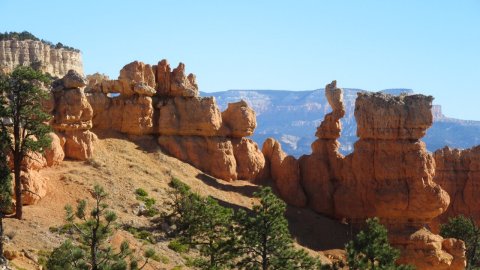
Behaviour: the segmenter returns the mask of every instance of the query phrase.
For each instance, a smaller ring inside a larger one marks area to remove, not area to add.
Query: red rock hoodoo
[[[118,80],[111,80],[98,74],[91,77],[87,89],[87,98],[93,109],[93,128],[98,129],[110,129],[131,135],[158,135],[158,144],[171,155],[221,179],[230,180],[240,179],[254,180],[263,169],[265,162],[264,157],[256,143],[246,137],[252,135],[256,125],[255,112],[243,101],[229,104],[227,110],[221,113],[213,97],[200,97],[194,74],[185,75],[185,66],[182,62],[173,71],[166,60],[162,60],[156,65],[151,66],[137,61],[130,63],[122,69]]]
[[[60,140],[54,140],[56,145],[60,144],[64,151],[65,157],[80,160],[85,160],[93,157],[93,143],[96,138],[95,134],[91,132],[93,111],[84,93],[84,88],[87,82],[81,75],[71,69],[62,79],[55,81],[52,91],[54,101],[53,118],[51,124]]]
[[[302,156],[299,160],[277,153],[282,150],[279,144],[269,139],[265,142],[263,148],[270,174],[282,197],[288,202],[299,205],[305,204],[317,212],[339,219],[345,219],[354,224],[361,224],[369,217],[379,217],[382,223],[387,226],[391,243],[403,252],[399,262],[413,264],[418,269],[463,269],[465,262],[465,248],[463,242],[453,239],[445,239],[422,228],[446,210],[450,202],[450,196],[434,181],[435,169],[435,161],[432,155],[426,151],[425,144],[420,140],[432,123],[432,97],[420,95],[406,95],[394,96],[378,93],[359,93],[355,105],[355,115],[359,140],[355,144],[353,152],[344,158],[340,153],[338,140],[341,130],[341,119],[345,113],[342,90],[336,87],[335,81],[325,87],[325,93],[332,110],[317,129],[316,135],[318,139],[312,143],[312,154]],[[300,194],[306,194],[306,201],[300,200]]]

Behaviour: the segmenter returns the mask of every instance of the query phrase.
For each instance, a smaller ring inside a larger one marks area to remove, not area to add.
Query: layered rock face
[[[463,242],[452,239],[444,239],[432,233],[422,227],[447,210],[451,197],[433,180],[435,173],[435,162],[433,156],[426,151],[425,144],[420,140],[432,123],[431,103],[433,98],[421,95],[408,95],[393,96],[380,93],[359,93],[355,105],[355,115],[359,140],[355,144],[353,152],[344,158],[340,153],[338,140],[341,130],[341,119],[345,113],[341,89],[337,88],[335,81],[325,87],[325,94],[332,109],[318,128],[316,133],[317,139],[312,145],[312,154],[303,156],[297,161],[292,157],[286,162],[277,162],[272,150],[264,151],[271,175],[282,197],[288,202],[297,199],[298,195],[293,192],[285,192],[284,176],[288,175],[288,180],[301,185],[298,189],[303,191],[306,196],[306,205],[318,212],[339,219],[345,219],[354,224],[361,224],[369,217],[379,217],[389,230],[391,243],[402,251],[400,262],[416,265],[416,269],[463,269],[465,262]],[[264,149],[279,149],[272,140],[267,140],[264,145]]]
[[[40,41],[26,40],[21,41],[17,40],[2,40],[0,43],[0,69],[6,72],[13,70],[17,65],[29,65],[36,61],[40,61],[42,65],[41,70],[57,77],[63,77],[70,70],[74,70],[83,75],[83,66],[80,52],[73,51],[71,50],[50,48],[51,46]]]
[[[460,215],[473,218],[480,225],[480,202],[477,197],[480,191],[480,146],[472,148],[464,150],[454,149],[448,147],[438,150],[434,153],[434,157],[436,165],[436,174],[434,180],[439,184],[447,191],[451,198],[451,202],[446,212],[437,218],[434,227],[438,230],[438,224],[448,221],[448,218]]]
[[[358,127],[357,132],[359,139],[355,144],[353,153],[346,157],[343,163],[342,180],[334,195],[335,215],[341,217],[347,217],[354,221],[374,216],[396,223],[426,224],[445,211],[450,201],[448,194],[437,184],[432,181],[435,171],[435,165],[432,155],[427,152],[424,143],[420,141],[427,129],[432,124],[431,103],[434,98],[421,95],[399,96],[393,96],[376,93],[372,94],[360,93],[357,98],[355,112]]]
[[[51,124],[56,133],[59,138],[58,141],[64,151],[65,157],[80,160],[85,160],[93,157],[93,143],[96,138],[95,134],[90,131],[92,124],[93,110],[86,97],[83,89],[86,85],[86,81],[81,75],[71,69],[63,78],[54,82],[52,92],[54,103],[52,114],[53,118]]]
[[[110,129],[131,135],[157,135],[160,146],[173,156],[219,178],[227,180],[241,179],[254,180],[263,169],[265,162],[263,155],[254,141],[244,138],[252,134],[256,126],[255,112],[243,101],[233,103],[222,113],[218,108],[214,98],[200,97],[194,74],[185,75],[185,65],[181,63],[172,70],[166,60],[162,60],[156,65],[151,66],[137,61],[128,64],[121,70],[118,80],[111,80],[99,74],[91,77],[87,89],[87,98],[93,109],[93,127],[97,129]]]

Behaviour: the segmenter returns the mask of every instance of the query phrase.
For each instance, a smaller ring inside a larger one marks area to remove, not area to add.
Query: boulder
[[[45,154],[44,154],[47,166],[54,166],[60,164],[63,160],[65,156],[65,154],[63,150],[65,143],[65,138],[63,137],[61,138],[56,134],[52,132],[49,135],[52,141],[51,146],[45,149]]]
[[[222,116],[216,104],[214,97],[195,97],[193,98],[177,97],[166,99],[163,103],[161,100],[157,106],[159,110],[159,115],[157,133],[161,135],[190,136],[216,136],[222,124]]]
[[[227,109],[221,114],[223,126],[225,127],[223,132],[225,136],[228,136],[236,138],[240,138],[249,136],[253,135],[253,133],[256,127],[256,115],[254,110],[243,100],[233,103],[229,103]]]
[[[424,228],[422,228],[412,233],[406,232],[403,228],[401,232],[391,234],[394,236],[389,239],[392,245],[400,249],[401,255],[397,262],[401,264],[406,264],[413,265],[418,270],[461,270],[465,269],[466,264],[465,249],[465,245],[463,241],[451,238],[445,239],[438,235],[434,234]]]
[[[232,142],[226,138],[218,137],[184,136],[159,136],[158,141],[159,145],[168,153],[172,156],[190,164],[195,167],[215,177],[229,181],[237,179],[237,166],[234,154]]]
[[[121,81],[143,83],[153,88],[155,87],[155,76],[153,70],[151,66],[138,61],[134,61],[126,65],[121,69],[119,79]]]
[[[38,152],[29,152],[24,158],[22,164],[22,169],[27,170],[35,170],[37,171],[47,166],[47,162],[45,156]]]
[[[148,96],[137,96],[130,99],[123,99],[124,103],[122,107],[121,127],[120,131],[127,134],[134,135],[145,135],[153,133],[153,113],[152,98]]]
[[[198,87],[196,83],[196,78],[194,74],[185,75],[185,66],[183,63],[179,63],[179,65],[173,70],[171,74],[170,91],[169,95],[173,96],[194,97],[199,96]]]
[[[64,147],[65,157],[77,160],[85,160],[89,159],[93,157],[94,146],[94,142],[97,138],[96,135],[88,130],[70,130],[61,135],[65,137],[65,143]]]
[[[93,111],[82,89],[76,88],[71,89],[65,89],[55,92],[55,103],[54,116],[52,125],[54,129],[59,131],[76,130],[87,130],[92,128],[92,121]]]
[[[81,74],[74,70],[69,70],[66,75],[62,78],[62,82],[65,89],[67,89],[82,88],[86,86],[88,82],[87,81]]]
[[[31,205],[35,204],[47,195],[47,184],[48,178],[44,177],[38,172],[34,170],[29,170],[27,171],[22,171],[21,174],[22,198],[22,205]]]
[[[101,74],[97,72],[98,73],[96,73],[89,75],[86,76],[87,84],[86,88],[84,89],[85,93],[89,93],[102,92],[101,85],[103,81],[107,81],[111,79],[106,75],[105,74]]]
[[[136,82],[133,87],[133,91],[137,94],[141,96],[150,96],[150,97],[156,94],[156,90],[152,87],[142,82]]]
[[[317,129],[316,136],[320,139],[328,139],[335,140],[340,137],[341,129],[341,124],[340,120],[345,114],[345,109],[343,101],[343,89],[337,88],[336,81],[332,81],[331,83],[326,85],[325,90],[325,95],[329,104],[332,108],[332,112],[325,115],[324,119],[320,125]]]
[[[265,165],[265,159],[263,154],[259,149],[257,144],[250,139],[244,138],[232,140],[233,151],[237,166],[236,170],[237,174],[237,179],[250,180],[254,180],[258,177]]]
[[[357,124],[357,136],[363,139],[406,140],[417,140],[421,138],[425,135],[427,129],[432,125],[433,117],[431,112],[433,97],[421,95],[404,95],[396,96],[380,93],[358,93],[355,108],[355,117]]]

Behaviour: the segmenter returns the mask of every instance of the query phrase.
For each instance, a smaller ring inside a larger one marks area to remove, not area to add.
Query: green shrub
[[[380,224],[378,218],[371,219],[367,219],[366,224],[366,228],[356,235],[356,237],[346,245],[347,257],[347,262],[350,269],[368,270],[373,269],[384,270],[410,270],[415,269],[411,266],[407,265],[396,265],[395,261],[396,261],[400,254],[398,250],[390,246],[387,235],[387,230],[384,226]]]
[[[135,190],[135,194],[140,197],[144,197],[148,196],[148,195],[147,191],[143,190],[145,189],[139,188]]]
[[[464,241],[466,247],[467,267],[466,269],[477,269],[480,265],[480,228],[476,226],[475,221],[471,218],[467,218],[461,215],[457,217],[450,218],[446,224],[441,224],[440,235],[445,238],[456,238]]]
[[[188,251],[189,250],[189,246],[176,239],[172,240],[168,245],[168,246],[170,249],[175,251],[179,253],[184,253]]]

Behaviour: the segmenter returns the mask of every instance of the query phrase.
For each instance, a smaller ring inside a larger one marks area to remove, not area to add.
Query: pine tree
[[[5,261],[3,254],[4,249],[3,248],[4,231],[3,220],[5,216],[5,213],[10,211],[12,207],[12,192],[10,171],[7,160],[7,150],[10,143],[10,139],[9,134],[5,132],[0,130],[0,257],[2,257],[2,260]]]
[[[372,270],[376,269],[381,270],[408,270],[413,269],[413,267],[404,265],[396,265],[395,262],[400,254],[398,250],[390,246],[387,236],[387,229],[379,223],[378,217],[366,220],[366,228],[356,235],[355,239],[351,241],[346,245],[347,257],[347,262],[350,270]]]
[[[13,156],[15,191],[16,209],[16,217],[21,220],[23,214],[22,201],[22,192],[29,192],[22,189],[21,182],[21,171],[22,163],[25,158],[29,158],[28,153],[33,152],[41,152],[52,143],[48,135],[50,128],[47,123],[51,116],[42,109],[42,101],[48,98],[48,93],[42,89],[42,85],[47,85],[50,81],[48,77],[41,72],[35,70],[30,67],[18,66],[11,74],[0,77],[0,120],[0,126],[3,132],[13,134],[13,139],[8,147]]]
[[[271,188],[263,188],[258,192],[253,194],[260,199],[260,204],[254,206],[251,215],[241,210],[237,217],[239,241],[239,253],[245,255],[239,260],[238,267],[241,269],[260,269],[264,270],[299,269],[318,269],[319,265],[318,261],[310,257],[303,251],[294,250],[293,242],[288,229],[288,223],[284,215],[286,208],[285,203],[274,195]]]
[[[79,202],[74,213],[72,206],[66,206],[67,220],[72,228],[74,233],[78,236],[79,245],[74,245],[69,239],[59,247],[54,250],[48,260],[47,265],[47,269],[76,269],[99,270],[123,270],[130,269],[132,270],[141,269],[148,263],[148,259],[156,255],[151,249],[144,253],[146,260],[142,267],[138,268],[138,263],[132,255],[129,245],[126,241],[121,244],[119,252],[115,252],[111,246],[107,243],[107,238],[112,235],[112,229],[117,218],[116,214],[108,209],[108,205],[104,204],[107,194],[101,186],[95,185],[92,194],[95,204],[88,215],[86,208],[87,204],[85,200]],[[129,266],[127,263],[127,257],[129,257]],[[76,219],[82,223],[75,223]]]
[[[189,187],[177,179],[172,179],[170,186],[174,189],[172,193],[172,200],[170,204],[171,212],[167,217],[169,223],[175,223],[177,229],[175,234],[179,243],[198,250],[201,256],[193,261],[194,266],[200,269],[231,269],[232,260],[235,258],[234,245],[233,216],[233,210],[219,205],[217,201],[209,197],[205,198],[191,192]]]
[[[198,220],[189,226],[183,237],[192,246],[198,249],[202,258],[195,260],[195,266],[201,269],[217,270],[220,269],[231,269],[231,263],[235,256],[234,249],[233,214],[233,210],[219,205],[218,202],[211,198],[202,198],[194,208],[198,215]]]
[[[456,238],[464,241],[466,246],[467,268],[465,269],[474,269],[480,266],[480,228],[476,226],[475,222],[473,219],[465,217],[461,215],[454,218],[450,218],[447,223],[441,225],[440,234],[442,237],[449,238]]]

